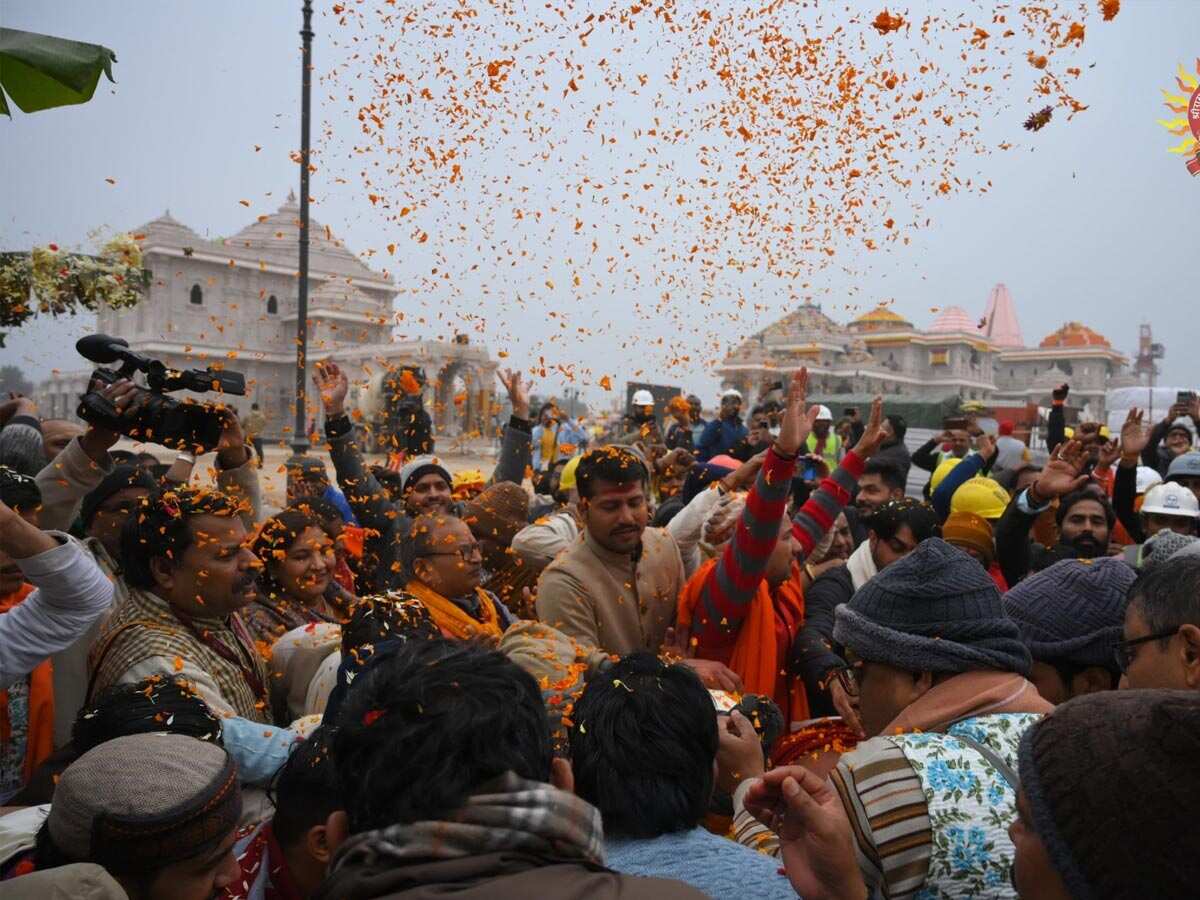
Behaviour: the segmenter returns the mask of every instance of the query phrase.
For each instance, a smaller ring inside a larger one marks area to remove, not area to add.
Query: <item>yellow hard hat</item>
[[[930,483],[930,492],[935,491],[951,470],[961,462],[960,458],[951,457],[943,460],[933,472]]]
[[[1009,493],[995,480],[987,477],[976,477],[967,481],[956,491],[951,500],[951,512],[968,512],[989,520],[995,520],[1002,517],[1010,501]]]
[[[583,455],[576,455],[567,462],[560,473],[560,489],[565,491],[577,488],[576,477],[576,471]]]

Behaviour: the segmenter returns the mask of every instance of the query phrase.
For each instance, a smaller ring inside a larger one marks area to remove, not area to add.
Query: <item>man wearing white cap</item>
[[[722,392],[719,417],[708,423],[703,432],[697,445],[698,460],[705,461],[725,453],[748,434],[748,430],[739,415],[743,399],[741,394],[738,390],[730,388]]]
[[[812,430],[807,439],[807,452],[811,455],[820,456],[831,473],[835,470],[842,455],[842,441],[832,429],[833,417],[831,410],[827,406],[821,405],[818,410],[817,418],[814,422]]]

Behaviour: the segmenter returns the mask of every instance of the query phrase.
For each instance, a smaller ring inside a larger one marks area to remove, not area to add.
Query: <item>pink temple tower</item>
[[[1001,348],[1021,348],[1025,346],[1011,296],[1007,288],[1003,283],[999,283],[990,291],[982,325],[983,334],[988,337],[991,343]]]

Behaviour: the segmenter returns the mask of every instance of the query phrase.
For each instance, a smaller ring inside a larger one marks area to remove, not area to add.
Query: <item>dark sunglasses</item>
[[[1153,641],[1172,637],[1179,631],[1179,625],[1173,628],[1131,640],[1124,640],[1117,642],[1114,648],[1114,654],[1117,665],[1122,673],[1127,672],[1136,655],[1135,647]]]

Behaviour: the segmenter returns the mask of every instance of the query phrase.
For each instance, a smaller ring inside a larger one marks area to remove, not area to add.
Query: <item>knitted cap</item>
[[[996,583],[974,559],[938,538],[928,538],[910,554],[886,567],[857,591],[849,603],[836,607],[833,638],[866,661],[882,662],[910,671],[956,672],[989,669],[1029,674],[1031,661],[1014,622],[1005,615]]]
[[[462,517],[477,539],[490,538],[506,546],[510,544],[516,533],[526,526],[529,513],[529,496],[521,486],[510,482],[502,482],[493,485],[482,492],[475,498],[464,503]]]
[[[189,737],[164,733],[147,733],[116,738],[87,751],[61,774],[46,825],[55,847],[70,860],[96,862],[115,874],[144,872],[210,853],[236,828],[242,809],[236,766],[222,747]]]
[[[1029,575],[1003,596],[1003,608],[1015,622],[1034,660],[1112,668],[1114,644],[1121,639],[1126,594],[1136,577],[1135,570],[1119,559],[1103,557],[1095,559],[1069,559],[1060,561],[1040,572]]]
[[[158,487],[157,483],[153,476],[140,467],[129,465],[117,465],[82,499],[80,507],[80,519],[84,528],[89,527],[99,507],[107,500],[122,489],[133,487],[138,487],[153,491]]]
[[[1197,542],[1197,537],[1189,535],[1183,535],[1164,529],[1145,541],[1141,558],[1141,568],[1146,569],[1165,561],[1181,550]]]
[[[1062,705],[1023,734],[1019,750],[1019,779],[1031,812],[1031,824],[1072,896],[1081,900],[1195,896],[1200,879],[1200,854],[1195,853],[1195,797],[1200,796],[1200,695],[1193,691],[1104,691],[1080,696]]]
[[[995,550],[992,526],[988,520],[971,512],[955,511],[948,516],[942,527],[942,537],[948,543],[961,549],[973,549],[984,557],[986,566],[990,566],[995,556]]]
[[[413,458],[400,469],[400,486],[402,491],[407,489],[410,483],[415,481],[427,474],[434,473],[440,474],[445,480],[448,487],[452,484],[452,476],[441,464],[437,457],[427,455]]]

